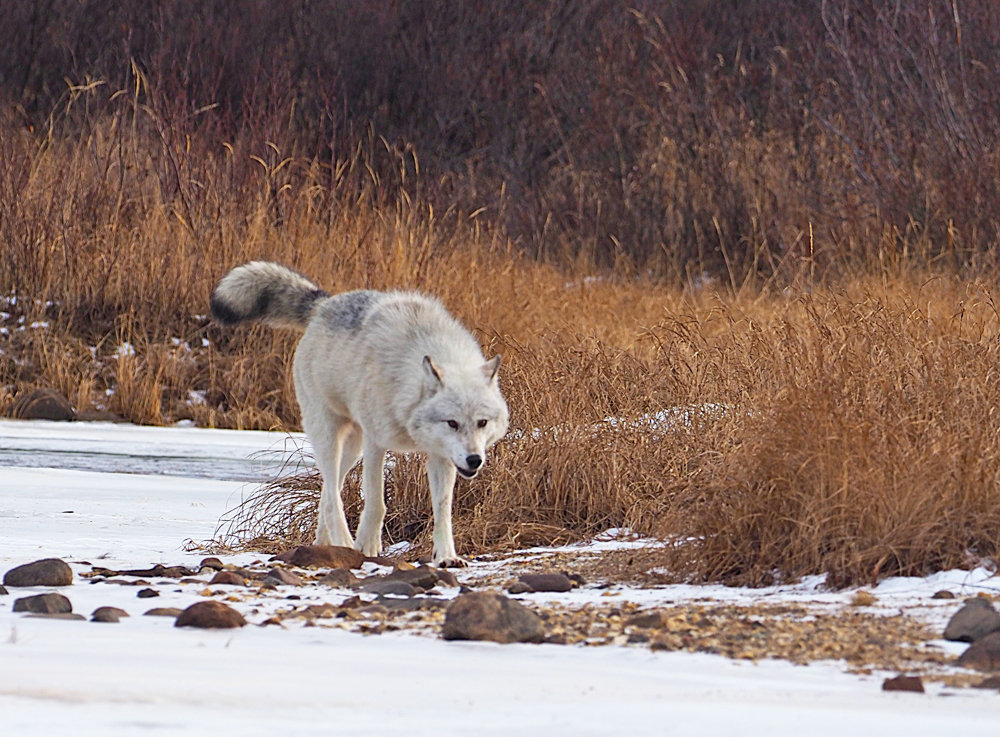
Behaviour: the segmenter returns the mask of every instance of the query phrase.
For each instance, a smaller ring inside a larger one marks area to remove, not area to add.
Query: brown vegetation
[[[505,360],[502,378],[513,426],[478,480],[458,486],[456,532],[462,552],[577,539],[617,526],[676,542],[662,556],[676,576],[757,584],[824,570],[841,583],[967,564],[998,555],[1000,524],[997,354],[1000,325],[994,299],[1000,193],[996,186],[997,19],[987,3],[874,10],[829,1],[803,12],[799,3],[641,3],[596,2],[485,3],[473,13],[460,4],[326,3],[279,4],[163,2],[148,18],[127,3],[109,3],[92,19],[86,3],[21,3],[0,35],[0,212],[1,410],[20,392],[42,385],[58,388],[81,410],[101,407],[143,424],[191,419],[203,426],[295,429],[298,421],[288,367],[296,336],[257,327],[224,331],[205,317],[210,286],[230,267],[254,257],[292,265],[331,290],[400,287],[434,292]],[[390,477],[389,538],[425,541],[429,503],[417,461],[402,458]],[[309,533],[308,486],[294,521],[255,532],[295,537]]]

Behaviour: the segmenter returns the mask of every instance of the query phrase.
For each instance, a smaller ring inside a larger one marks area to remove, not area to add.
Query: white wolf
[[[383,467],[387,450],[424,452],[434,514],[433,559],[439,565],[462,565],[454,544],[451,522],[455,472],[472,479],[484,464],[486,450],[504,435],[508,427],[508,409],[498,385],[499,355],[487,362],[475,338],[435,299],[416,292],[354,291],[331,296],[301,275],[279,264],[257,261],[233,269],[218,283],[211,297],[211,311],[216,320],[227,325],[252,320],[305,331],[294,356],[294,381],[303,423],[323,479],[316,543],[355,547],[370,556],[379,555],[385,510]],[[340,495],[346,474],[363,457],[362,490],[364,503],[355,542],[351,537]]]

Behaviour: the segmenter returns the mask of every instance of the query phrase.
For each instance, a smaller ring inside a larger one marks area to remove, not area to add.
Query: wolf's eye
[[[488,421],[485,419],[481,419],[477,421],[477,424],[478,428],[483,428],[487,425]]]
[[[459,424],[454,420],[447,420],[447,424],[451,429],[456,430],[459,428]]]

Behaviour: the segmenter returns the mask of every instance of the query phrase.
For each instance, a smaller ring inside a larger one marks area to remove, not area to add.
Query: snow
[[[191,586],[159,585],[159,599],[136,599],[136,587],[86,583],[60,588],[83,615],[102,605],[119,606],[133,615],[116,625],[28,618],[10,611],[14,598],[45,589],[19,589],[0,597],[0,713],[5,734],[164,735],[384,735],[394,730],[404,734],[549,735],[840,735],[853,733],[936,735],[974,731],[992,734],[1000,714],[997,691],[947,689],[932,683],[926,695],[880,691],[885,674],[851,675],[840,662],[795,666],[782,661],[732,662],[720,656],[631,648],[445,642],[435,637],[397,632],[368,636],[324,627],[247,627],[230,632],[177,629],[170,618],[140,616],[152,606],[185,606],[201,599]],[[211,430],[6,421],[0,427],[0,571],[42,557],[63,557],[78,573],[91,570],[83,561],[112,568],[196,563],[203,555],[184,551],[185,541],[210,539],[220,517],[254,486],[240,479],[203,477],[214,462],[224,469],[283,441],[284,435]],[[829,592],[814,578],[792,585],[753,590],[711,586],[670,586],[653,589],[579,589],[563,594],[532,594],[525,599],[571,603],[625,599],[651,604],[705,600],[736,603],[800,601],[830,607],[844,606],[852,592]],[[986,570],[944,572],[925,579],[889,579],[872,590],[882,605],[942,620],[960,603],[927,599],[930,592],[946,588],[960,594],[1000,591],[1000,583]],[[644,542],[622,535],[570,548],[584,554]],[[78,453],[90,453],[88,469],[24,467],[36,456],[79,464]],[[283,601],[280,591],[253,616],[248,604],[236,604],[254,623]],[[242,554],[224,560],[246,565],[257,556]],[[118,473],[134,465],[160,473]],[[184,458],[200,471],[182,475]],[[169,467],[153,461],[166,457],[175,460]]]

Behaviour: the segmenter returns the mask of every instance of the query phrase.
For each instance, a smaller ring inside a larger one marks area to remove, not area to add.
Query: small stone
[[[319,584],[336,588],[347,588],[357,583],[358,579],[350,570],[344,569],[334,569],[318,581]]]
[[[858,590],[853,596],[849,605],[856,607],[870,607],[877,603],[878,599],[870,591],[862,590]]]
[[[990,676],[979,683],[972,686],[973,688],[982,689],[1000,689],[1000,676]]]
[[[885,679],[882,685],[882,691],[900,691],[924,693],[925,691],[922,683],[922,679],[918,676],[910,676],[900,675],[896,677]]]
[[[303,585],[303,580],[298,576],[281,568],[275,567],[270,570],[263,580],[267,583],[271,583],[277,585],[282,585],[299,586]],[[350,571],[342,571],[350,575]]]
[[[72,613],[72,606],[70,600],[61,594],[55,593],[48,593],[16,599],[12,611],[17,612],[26,612],[42,614],[51,614]]]
[[[278,555],[274,559],[299,567],[307,568],[314,567],[320,567],[350,569],[360,569],[365,561],[365,556],[359,551],[347,547],[323,545],[308,545],[299,547]]]
[[[71,421],[76,420],[76,412],[72,405],[66,397],[54,389],[48,388],[41,388],[18,396],[10,410],[10,417],[15,419],[30,420]]]
[[[950,600],[956,598],[955,594],[950,591],[946,590],[939,590],[933,594],[932,599],[946,599]]]
[[[45,586],[64,586],[73,584],[73,573],[68,564],[58,558],[49,558],[22,565],[9,570],[5,575],[3,581],[3,585],[18,587]]]
[[[448,587],[458,587],[460,584],[455,574],[451,571],[447,569],[440,569],[440,568],[435,571],[437,577],[438,583]]]
[[[393,595],[411,597],[418,593],[418,589],[412,585],[403,581],[393,580],[385,578],[377,578],[364,581],[358,588],[361,591],[381,595]]]
[[[1000,671],[1000,632],[994,632],[983,637],[976,639],[962,655],[957,659],[956,664],[961,667],[970,668],[987,672]]]
[[[155,590],[150,588],[146,588],[137,592],[137,598],[151,598],[158,597],[161,595]]]
[[[426,566],[404,568],[400,567],[383,577],[384,580],[389,580],[403,582],[422,589],[429,589],[434,587],[437,583],[439,579],[439,570]]]
[[[33,613],[28,615],[24,618],[41,619],[58,619],[82,621],[86,621],[85,617],[81,615],[72,613]]]
[[[192,605],[185,609],[177,618],[175,627],[191,627],[215,629],[220,628],[232,628],[245,626],[247,623],[243,616],[236,610],[220,602],[214,601],[203,601]]]
[[[449,605],[449,600],[433,597],[424,597],[416,596],[408,598],[395,598],[383,596],[379,596],[375,602],[390,611],[401,612],[406,612],[420,610],[433,610],[442,609]]]
[[[9,595],[8,591],[4,586],[0,585],[0,595]]]
[[[387,614],[388,610],[384,605],[376,603],[348,610],[346,610],[355,615],[367,617],[372,616],[383,616]]]
[[[223,570],[217,572],[209,582],[209,585],[226,585],[245,586],[246,582],[243,577],[233,572]]]
[[[944,632],[944,638],[953,641],[974,642],[1000,629],[1000,615],[994,610],[990,601],[982,597],[976,597],[965,600],[965,605],[950,620]]]
[[[573,587],[572,583],[569,578],[560,573],[551,573],[547,574],[526,574],[519,576],[518,581],[527,585],[535,592],[565,592],[570,591]]]
[[[508,593],[513,595],[525,593],[531,593],[535,590],[526,583],[522,581],[516,581],[507,589]]]
[[[77,414],[77,420],[83,422],[102,422],[123,423],[127,421],[126,419],[116,413],[99,410],[83,410]]]
[[[300,568],[361,568],[365,562],[365,556],[359,551],[352,548],[346,548],[339,545],[301,545],[274,556],[271,560],[279,560],[283,563],[287,563]]]
[[[667,622],[666,615],[662,612],[656,611],[636,615],[629,618],[626,622],[626,626],[648,629],[657,629],[665,627]]]
[[[405,563],[401,564],[390,558],[382,556],[366,556],[365,561],[367,562],[374,563],[381,566],[394,567],[398,565],[410,565]]]
[[[487,640],[502,643],[525,642],[541,642],[545,636],[541,619],[531,610],[501,594],[490,592],[474,592],[458,596],[447,608],[442,634],[445,640]]]
[[[586,581],[582,575],[575,573],[571,573],[566,571],[562,571],[562,575],[566,576],[574,585],[574,587],[584,586],[586,585]]]
[[[207,568],[218,571],[223,569],[224,565],[220,559],[216,557],[205,557],[199,565],[199,570],[202,569]]]
[[[157,608],[153,608],[145,612],[143,616],[163,616],[176,618],[182,613],[183,609],[172,607],[159,607]]]
[[[91,622],[102,622],[117,623],[123,617],[129,617],[129,615],[125,610],[114,607],[105,606],[97,608],[92,614]]]
[[[179,580],[179,584],[205,584],[208,582],[203,579],[195,578],[191,577],[187,577]]]

